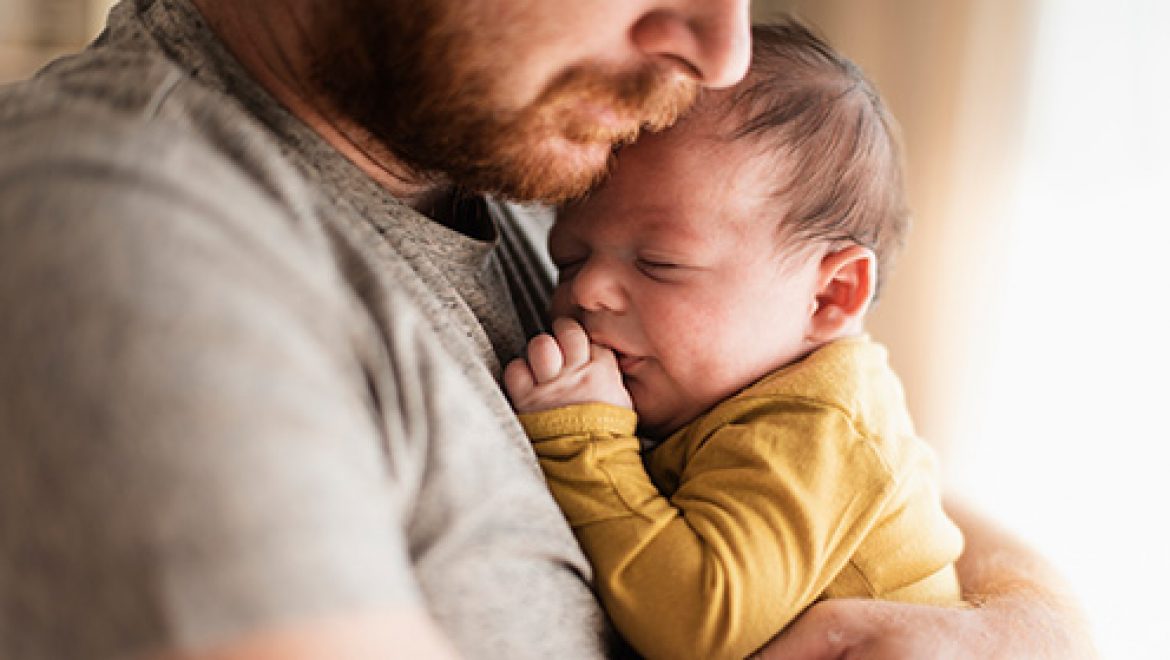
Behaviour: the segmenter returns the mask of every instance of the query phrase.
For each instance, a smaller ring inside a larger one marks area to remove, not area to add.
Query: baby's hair
[[[894,257],[901,248],[909,227],[897,125],[873,86],[859,68],[792,17],[753,27],[753,61],[746,80],[728,96],[708,97],[735,122],[731,139],[757,138],[767,150],[776,151],[784,178],[776,193],[789,207],[779,226],[784,240],[846,240],[872,249],[877,256],[877,291],[887,277]]]

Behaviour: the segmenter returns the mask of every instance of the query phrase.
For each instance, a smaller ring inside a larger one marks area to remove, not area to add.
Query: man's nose
[[[630,35],[636,46],[647,54],[671,60],[704,86],[715,88],[731,86],[740,81],[746,73],[750,59],[750,0],[666,0],[660,8],[649,12],[634,24]]]

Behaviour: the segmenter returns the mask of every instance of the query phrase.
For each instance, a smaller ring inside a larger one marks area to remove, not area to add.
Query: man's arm
[[[389,658],[428,658],[436,660],[454,659],[457,655],[425,612],[414,610],[389,610],[384,611],[303,623],[293,628],[260,632],[253,635],[212,649],[182,654],[165,653],[155,656],[154,660],[317,660],[321,658],[345,658],[353,660],[385,660]]]
[[[965,597],[974,607],[951,609],[862,600],[827,600],[813,607],[758,654],[759,658],[808,660],[854,657],[871,659],[1006,658],[1066,660],[1097,657],[1084,616],[1063,579],[1033,550],[952,496],[946,503],[947,511],[964,532],[968,544],[957,565]]]

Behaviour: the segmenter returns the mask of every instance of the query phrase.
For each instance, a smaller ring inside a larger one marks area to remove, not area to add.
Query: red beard
[[[464,189],[513,199],[561,202],[583,194],[605,174],[611,147],[634,140],[642,129],[658,130],[672,124],[697,96],[697,85],[664,65],[651,62],[634,71],[614,71],[588,64],[571,67],[554,79],[532,104],[518,111],[501,111],[496,100],[502,68],[510,64],[497,45],[477,41],[478,32],[459,8],[460,2],[387,3],[370,0],[334,0],[322,9],[321,24],[333,28],[324,34],[350,35],[349,39],[332,41],[324,52],[316,53],[316,81],[332,105],[376,139],[421,178],[445,179]]]

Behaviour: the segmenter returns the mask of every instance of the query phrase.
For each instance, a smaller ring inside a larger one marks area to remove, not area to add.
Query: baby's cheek
[[[760,337],[750,338],[733,338],[719,331],[720,325],[734,323],[731,319],[718,320],[709,317],[704,324],[681,328],[667,350],[664,367],[686,398],[700,404],[716,398],[727,389],[728,381],[733,380],[739,352],[751,350],[743,345],[743,341],[759,341]]]
[[[661,368],[668,379],[684,390],[694,389],[696,380],[701,380],[708,365],[708,354],[711,348],[702,341],[702,335],[685,326],[677,327],[673,330],[660,332],[655,340],[656,348],[655,352]]]

